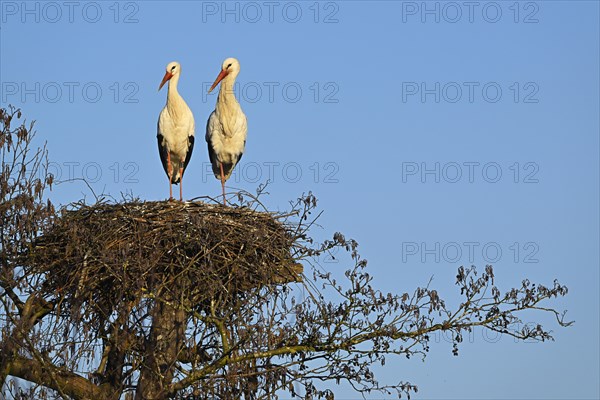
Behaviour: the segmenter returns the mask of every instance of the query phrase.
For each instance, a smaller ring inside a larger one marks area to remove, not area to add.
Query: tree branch
[[[42,365],[37,361],[17,356],[8,362],[9,374],[61,392],[77,400],[82,399],[103,399],[107,397],[107,392],[90,381],[78,375],[60,368],[54,367],[52,373],[48,370],[48,365]]]

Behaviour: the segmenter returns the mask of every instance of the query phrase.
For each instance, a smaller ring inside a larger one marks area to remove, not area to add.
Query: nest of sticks
[[[47,294],[62,297],[62,304],[72,309],[83,308],[85,313],[112,312],[120,302],[148,293],[177,292],[177,296],[183,296],[194,306],[205,304],[217,298],[223,300],[238,298],[245,292],[268,285],[278,285],[301,280],[302,268],[293,258],[294,237],[292,227],[280,221],[277,215],[244,208],[233,208],[199,202],[133,202],[113,204],[82,205],[63,212],[50,229],[38,239],[30,254],[28,264],[33,271],[46,275],[45,290]]]

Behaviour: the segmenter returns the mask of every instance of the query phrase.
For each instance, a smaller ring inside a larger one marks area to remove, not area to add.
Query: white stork
[[[177,86],[181,71],[181,65],[176,62],[172,62],[167,65],[165,74],[159,87],[159,91],[165,83],[169,81],[166,106],[161,111],[158,122],[157,137],[160,156],[164,169],[169,179],[170,200],[172,200],[172,184],[180,184],[180,200],[183,201],[182,179],[184,171],[190,160],[194,144],[195,123],[192,112],[177,90]]]
[[[215,177],[221,180],[223,196],[223,202],[226,206],[225,189],[225,182],[230,176],[234,168],[242,157],[245,147],[247,132],[247,119],[234,95],[234,82],[240,70],[240,64],[236,58],[228,58],[223,62],[221,71],[210,89],[209,94],[221,81],[221,85],[215,109],[211,114],[207,122],[206,137],[209,155]]]

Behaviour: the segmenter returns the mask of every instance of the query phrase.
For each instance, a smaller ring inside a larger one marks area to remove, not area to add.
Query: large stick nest
[[[42,235],[35,245],[30,256],[29,264],[34,271],[46,275],[45,293],[60,295],[69,307],[78,307],[85,303],[92,306],[86,312],[113,311],[123,299],[131,299],[143,293],[157,294],[177,288],[178,297],[182,295],[193,304],[201,304],[216,298],[231,298],[254,288],[300,280],[302,266],[296,263],[291,254],[295,243],[291,227],[279,221],[276,215],[243,208],[234,208],[198,202],[137,202],[84,206],[63,212],[49,231]]]

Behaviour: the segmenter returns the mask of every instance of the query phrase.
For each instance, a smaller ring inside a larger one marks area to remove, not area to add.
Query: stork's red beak
[[[161,82],[158,90],[160,91],[164,84],[173,77],[173,74],[169,73],[171,72],[166,72]]]
[[[221,70],[221,72],[220,73],[211,87],[208,92],[209,93],[227,76],[229,72],[226,70]]]

